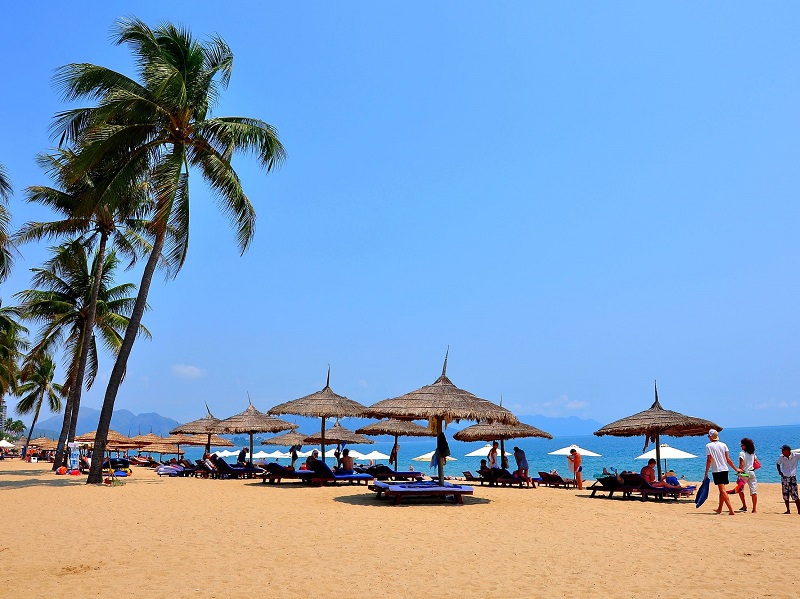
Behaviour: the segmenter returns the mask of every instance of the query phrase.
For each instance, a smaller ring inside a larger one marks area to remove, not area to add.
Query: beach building
[[[7,406],[5,400],[2,398],[0,398],[0,430],[4,431],[5,423],[7,416]]]

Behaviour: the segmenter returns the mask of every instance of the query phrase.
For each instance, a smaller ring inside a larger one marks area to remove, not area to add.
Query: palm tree
[[[25,431],[25,427],[24,423],[20,420],[15,420],[11,417],[7,417],[3,424],[3,428],[5,432],[11,438],[15,440]]]
[[[148,194],[148,187],[144,182],[135,181],[120,194],[112,209],[104,203],[93,201],[99,190],[103,188],[102,182],[114,173],[114,165],[108,160],[75,180],[72,166],[77,157],[72,151],[63,150],[56,154],[39,156],[38,161],[60,187],[32,186],[27,189],[27,200],[47,205],[63,216],[61,220],[50,222],[29,222],[14,236],[17,243],[69,235],[79,235],[79,239],[88,245],[97,244],[93,285],[83,326],[89,326],[94,320],[107,243],[110,237],[116,248],[128,256],[132,267],[140,253],[146,253],[151,246],[141,235],[146,232],[147,221],[142,218],[152,207]],[[64,459],[66,442],[74,437],[83,386],[71,384],[53,466],[56,470]],[[83,380],[88,360],[91,335],[85,330],[82,334],[75,374],[75,380]]]
[[[18,387],[17,392],[21,397],[16,407],[16,411],[21,414],[35,413],[29,429],[26,445],[29,445],[43,403],[46,397],[50,411],[58,413],[61,409],[61,401],[64,391],[62,385],[53,382],[55,375],[56,366],[51,355],[47,353],[40,353],[33,357],[25,366],[22,373],[22,384]]]
[[[19,376],[19,366],[28,348],[28,343],[26,337],[28,330],[17,321],[22,316],[18,307],[3,307],[0,301],[0,399],[7,394],[16,393]]]
[[[254,153],[268,173],[284,159],[284,150],[273,127],[260,120],[244,117],[211,117],[210,112],[218,100],[220,90],[229,84],[234,57],[226,42],[215,36],[205,43],[195,40],[188,31],[167,23],[153,30],[137,18],[117,22],[114,41],[131,47],[137,62],[141,83],[110,69],[90,64],[71,64],[59,69],[56,78],[67,100],[96,99],[98,106],[66,111],[57,116],[54,128],[62,132],[62,141],[74,143],[81,147],[75,171],[87,171],[111,152],[127,157],[99,195],[97,202],[113,202],[114,193],[148,168],[153,184],[156,204],[152,227],[155,236],[152,249],[143,273],[135,306],[106,391],[95,441],[95,451],[103,452],[117,393],[122,380],[146,303],[152,278],[167,237],[168,224],[172,224],[178,235],[167,248],[166,255],[179,268],[185,259],[189,232],[189,167],[196,168],[215,194],[222,208],[237,229],[237,240],[242,254],[248,248],[254,232],[255,212],[231,163],[234,153]],[[102,482],[101,463],[93,463],[87,483]]]
[[[126,328],[135,299],[129,295],[136,287],[130,283],[113,286],[113,278],[119,261],[114,250],[106,254],[101,267],[96,264],[101,259],[98,249],[90,266],[85,248],[81,243],[74,241],[55,248],[55,256],[45,264],[45,268],[33,269],[33,288],[15,294],[21,302],[19,308],[24,317],[42,325],[30,354],[37,355],[53,351],[55,347],[64,345],[69,355],[64,391],[74,398],[74,387],[91,388],[97,374],[99,361],[95,330],[111,353],[116,353],[121,345],[123,332]],[[80,399],[74,405],[67,432],[70,438],[74,438]],[[95,285],[94,272],[102,272],[99,283]],[[147,329],[140,325],[139,332],[149,337]],[[96,290],[96,302],[91,303]]]
[[[12,187],[5,168],[3,164],[0,164],[0,282],[6,279],[10,273],[13,263],[12,246],[9,235],[10,215],[7,206],[8,199],[12,192]]]

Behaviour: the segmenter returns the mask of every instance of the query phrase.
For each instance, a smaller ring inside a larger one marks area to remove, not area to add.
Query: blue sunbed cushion
[[[321,460],[316,460],[311,463],[312,468],[317,476],[317,477],[321,478],[325,478],[334,479],[334,473],[326,463]]]

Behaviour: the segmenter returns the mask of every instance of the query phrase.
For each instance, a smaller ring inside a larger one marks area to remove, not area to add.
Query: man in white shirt
[[[777,462],[777,468],[781,477],[782,491],[783,496],[786,506],[785,514],[790,514],[789,500],[793,500],[796,505],[798,514],[800,514],[800,499],[798,495],[798,490],[796,477],[797,471],[798,460],[800,460],[800,454],[794,453],[789,445],[782,445],[782,453]]]
[[[730,499],[725,487],[729,483],[728,472],[728,464],[738,473],[740,472],[730,458],[727,445],[719,440],[718,432],[714,429],[710,429],[708,435],[710,441],[706,446],[706,451],[707,459],[704,478],[708,477],[709,468],[711,467],[714,483],[718,487],[719,495],[719,499],[718,508],[714,511],[718,514],[722,512],[723,503],[728,509],[730,515],[735,515]]]

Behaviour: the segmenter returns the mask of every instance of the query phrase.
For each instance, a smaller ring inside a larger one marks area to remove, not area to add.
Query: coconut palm
[[[95,252],[93,263],[89,264],[85,248],[81,243],[74,241],[55,248],[55,256],[42,268],[33,269],[33,288],[15,294],[20,301],[20,309],[24,317],[42,325],[30,354],[35,355],[54,351],[55,347],[64,346],[69,357],[64,388],[71,398],[74,388],[85,384],[87,389],[91,387],[97,375],[99,356],[96,338],[98,334],[107,349],[113,353],[117,353],[122,341],[122,334],[129,322],[129,315],[135,300],[131,295],[136,286],[130,283],[113,286],[113,278],[119,261],[115,251],[107,252],[102,267],[98,267],[99,251]],[[67,434],[74,439],[80,394],[73,407]],[[99,285],[95,286],[94,272],[102,272]],[[93,317],[91,308],[96,286],[97,294]],[[140,324],[139,331],[149,338],[149,332]],[[88,348],[85,356],[81,355],[84,345]],[[85,363],[85,370],[81,370],[81,361]]]
[[[116,44],[129,44],[136,59],[140,82],[112,70],[91,64],[71,64],[59,69],[56,78],[67,100],[92,99],[98,102],[96,107],[69,110],[58,115],[53,127],[62,134],[62,141],[80,146],[77,172],[89,170],[109,153],[125,154],[126,159],[98,197],[96,202],[113,202],[114,194],[148,167],[153,184],[156,204],[152,226],[155,236],[152,249],[143,273],[134,310],[107,387],[95,441],[95,449],[103,452],[115,400],[134,342],[158,259],[164,249],[169,260],[180,267],[185,259],[189,233],[189,167],[196,169],[211,188],[223,210],[235,226],[240,252],[246,251],[252,239],[255,223],[255,212],[231,163],[234,153],[254,153],[267,172],[283,161],[284,151],[274,128],[261,120],[244,117],[213,117],[211,113],[222,89],[229,84],[233,62],[232,52],[225,42],[216,36],[204,43],[195,40],[188,31],[167,23],[152,29],[136,18],[118,21],[114,34]],[[87,482],[98,483],[102,480],[99,460],[92,468]],[[169,223],[179,233],[165,249]]]
[[[8,394],[16,392],[19,375],[19,365],[24,357],[24,353],[28,348],[28,343],[26,338],[27,330],[19,321],[21,315],[18,307],[3,307],[0,301],[0,398]]]
[[[20,420],[15,420],[11,417],[7,417],[3,424],[3,429],[9,438],[16,440],[24,433],[26,427],[24,423]]]
[[[0,281],[5,280],[10,273],[13,262],[12,247],[11,241],[9,236],[10,214],[7,207],[7,201],[12,192],[12,187],[5,168],[3,164],[0,164]]]
[[[61,401],[64,391],[63,386],[54,382],[56,366],[52,356],[47,353],[38,353],[27,362],[22,371],[22,382],[16,391],[21,397],[16,407],[16,411],[21,414],[28,414],[33,412],[33,419],[29,429],[26,446],[29,444],[45,398],[51,412],[57,412],[61,411]]]
[[[62,150],[55,154],[38,156],[39,165],[57,182],[58,187],[32,186],[27,189],[27,201],[43,204],[52,208],[64,218],[49,222],[27,222],[15,236],[16,243],[77,234],[80,241],[90,246],[96,245],[97,249],[92,289],[84,325],[94,322],[98,295],[107,244],[110,238],[117,250],[127,255],[131,267],[139,256],[151,248],[144,236],[148,222],[143,217],[153,208],[148,195],[149,186],[141,180],[134,181],[120,193],[112,207],[102,202],[96,202],[95,197],[104,186],[103,182],[114,173],[116,164],[108,159],[78,178],[74,176],[73,164],[78,156],[72,151]],[[64,459],[66,442],[74,437],[83,385],[68,385],[69,391],[53,467],[58,468]],[[75,380],[83,380],[89,355],[91,335],[83,331],[80,346],[77,351],[78,359],[75,374]]]

